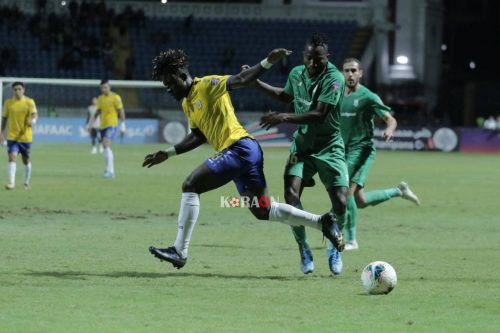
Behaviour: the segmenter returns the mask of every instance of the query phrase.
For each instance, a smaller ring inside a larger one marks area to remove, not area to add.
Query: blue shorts
[[[222,179],[227,181],[234,180],[238,191],[241,195],[248,189],[256,190],[263,189],[267,187],[263,169],[263,164],[264,160],[262,151],[260,146],[254,139],[248,138],[242,138],[234,144],[218,153],[204,162],[206,166]]]
[[[19,154],[19,152],[22,156],[29,157],[31,146],[31,142],[26,143],[24,142],[20,142],[11,140],[7,140],[7,150],[9,154]]]
[[[100,130],[101,138],[104,138],[113,139],[114,136],[116,132],[117,127],[115,126],[111,126]]]

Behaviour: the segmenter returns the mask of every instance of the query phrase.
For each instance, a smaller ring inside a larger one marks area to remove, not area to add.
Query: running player
[[[14,82],[12,85],[13,93],[13,97],[5,101],[2,113],[2,122],[0,134],[0,144],[4,144],[4,132],[7,128],[7,135],[8,169],[8,180],[5,186],[7,190],[15,189],[16,159],[17,155],[21,154],[24,167],[24,188],[29,190],[32,169],[30,155],[33,134],[32,133],[32,127],[36,124],[37,118],[37,110],[34,100],[24,95],[25,91],[25,85],[21,82]]]
[[[285,199],[287,203],[298,208],[302,208],[300,197],[305,184],[309,184],[313,181],[313,177],[317,172],[329,195],[333,211],[337,217],[340,225],[344,224],[345,219],[348,176],[344,158],[344,145],[340,132],[340,107],[344,92],[344,78],[339,70],[333,64],[328,61],[328,47],[326,38],[318,34],[314,34],[306,43],[303,53],[303,64],[292,69],[284,88],[274,87],[259,80],[255,86],[264,93],[280,101],[287,103],[294,103],[295,114],[270,112],[261,119],[262,126],[266,128],[282,123],[291,123],[299,125],[295,133],[284,175],[285,189]],[[293,226],[292,230],[298,245],[301,259],[300,264],[301,271],[305,274],[313,272],[314,268],[313,256],[307,240],[305,228]],[[332,245],[328,243],[327,256],[330,269],[334,274],[340,274],[343,268],[340,253]]]
[[[387,126],[383,133],[383,138],[387,141],[392,138],[397,125],[395,118],[390,113],[390,108],[383,104],[379,96],[372,92],[360,83],[363,73],[360,61],[354,58],[346,58],[343,63],[343,72],[346,83],[346,90],[342,104],[341,121],[341,131],[345,146],[346,161],[350,180],[349,195],[347,199],[348,220],[345,226],[346,238],[345,250],[353,250],[358,249],[358,244],[356,239],[357,209],[377,205],[395,197],[401,197],[419,205],[419,199],[411,190],[409,186],[403,181],[396,187],[383,190],[377,190],[364,193],[365,180],[375,159],[376,151],[373,141],[374,121],[375,116],[381,118]]]
[[[322,231],[324,236],[330,240],[337,246],[343,246],[343,237],[332,214],[316,215],[303,211],[286,204],[270,202],[263,170],[263,155],[259,144],[249,135],[236,118],[229,94],[230,90],[240,88],[248,85],[267,69],[292,52],[284,49],[275,49],[260,63],[235,75],[229,76],[212,75],[199,78],[192,78],[189,72],[187,55],[181,50],[170,50],[160,53],[153,61],[153,79],[162,82],[173,97],[182,103],[183,110],[188,119],[192,132],[180,143],[166,150],[146,155],[142,166],[150,167],[163,162],[172,156],[190,151],[208,141],[217,153],[194,170],[185,180],[182,187],[182,197],[178,221],[178,231],[176,240],[173,246],[162,249],[151,246],[149,250],[155,257],[172,263],[175,268],[182,268],[186,263],[190,239],[198,217],[201,194],[220,187],[233,180],[241,196],[259,204],[249,207],[254,216],[260,220],[278,221],[290,225],[311,227]]]
[[[97,111],[91,118],[86,130],[90,131],[97,117],[100,116],[101,120],[101,137],[103,148],[103,153],[105,161],[105,169],[103,175],[106,178],[114,178],[115,176],[113,152],[111,148],[113,138],[116,132],[118,125],[118,117],[121,120],[120,129],[121,134],[123,135],[126,129],[125,120],[125,114],[122,101],[120,96],[112,91],[109,82],[106,80],[102,80],[100,84],[100,89],[102,94],[98,97],[97,106]]]

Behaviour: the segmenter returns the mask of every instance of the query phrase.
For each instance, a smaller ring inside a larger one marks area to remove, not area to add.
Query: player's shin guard
[[[190,192],[186,192],[182,194],[181,204],[178,219],[178,231],[176,240],[174,245],[177,251],[181,254],[183,258],[187,258],[188,249],[192,233],[194,229],[199,214],[200,204],[199,195],[196,193]]]
[[[348,219],[347,223],[344,228],[347,242],[348,241],[355,240],[356,238],[357,213],[357,206],[355,201],[354,196],[350,195],[347,198],[347,205]]]
[[[321,216],[304,211],[296,208],[288,204],[273,202],[271,204],[269,215],[269,220],[274,221],[280,222],[292,226],[303,226],[312,227],[316,229],[321,230],[321,224],[319,223]]]
[[[364,194],[365,200],[366,205],[373,206],[377,205],[386,201],[392,198],[401,196],[401,191],[397,188],[389,188],[391,189],[379,190],[371,191]]]
[[[15,183],[16,166],[16,162],[8,162],[7,175],[8,184],[14,185]]]

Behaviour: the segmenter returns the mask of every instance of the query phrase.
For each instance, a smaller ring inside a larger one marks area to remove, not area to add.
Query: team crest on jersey
[[[196,102],[194,103],[196,108],[199,109],[203,108],[202,107],[202,104],[200,100],[196,100],[198,101],[194,101]]]
[[[359,99],[355,99],[353,102],[353,106],[356,107],[360,106],[359,105]]]
[[[218,78],[212,78],[210,82],[210,84],[214,86],[218,84],[220,81],[220,79]]]
[[[335,80],[332,84],[331,89],[332,92],[335,92],[339,90],[340,88],[340,86],[338,82],[336,81]]]

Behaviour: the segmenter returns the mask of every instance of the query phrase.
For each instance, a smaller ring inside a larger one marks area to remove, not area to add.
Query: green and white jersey
[[[321,74],[314,78],[309,78],[304,64],[293,68],[290,73],[284,89],[285,93],[294,97],[294,107],[296,115],[311,111],[316,109],[319,102],[330,104],[333,108],[323,123],[297,125],[298,127],[294,134],[294,140],[297,152],[304,154],[312,154],[320,151],[327,146],[336,147],[343,150],[343,143],[340,131],[340,109],[345,87],[344,78],[341,72],[333,64],[328,63],[325,69]]]
[[[384,104],[378,95],[372,92],[367,88],[361,85],[356,91],[344,97],[342,102],[341,115],[341,132],[346,148],[362,145],[373,145],[374,117],[376,115],[382,118],[386,112],[390,112],[390,108]]]

